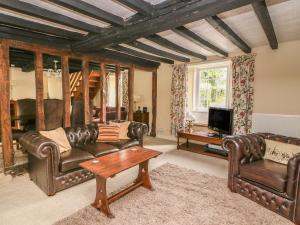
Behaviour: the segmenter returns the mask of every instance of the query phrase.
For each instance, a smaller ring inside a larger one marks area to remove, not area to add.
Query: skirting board
[[[253,117],[252,132],[268,132],[287,136],[300,138],[300,115],[289,115],[275,114],[253,113]]]

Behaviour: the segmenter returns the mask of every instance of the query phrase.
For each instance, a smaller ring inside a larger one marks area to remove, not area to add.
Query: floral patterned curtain
[[[126,107],[124,108],[128,109],[129,102],[128,95],[128,72],[126,71],[121,71],[121,85],[122,101],[121,99],[122,103],[122,107]]]
[[[253,100],[254,90],[254,79],[255,57],[252,53],[248,55],[244,55],[235,57],[232,58],[232,80],[233,84],[232,87],[233,95],[232,104],[234,113],[233,124],[233,134],[246,134],[251,132],[252,122],[253,105],[254,99]]]
[[[178,65],[174,65],[173,68],[172,76],[171,95],[171,110],[170,114],[171,118],[171,134],[176,134],[178,130],[183,129],[185,126],[185,117],[187,105],[187,87],[188,69],[186,64],[182,64]]]

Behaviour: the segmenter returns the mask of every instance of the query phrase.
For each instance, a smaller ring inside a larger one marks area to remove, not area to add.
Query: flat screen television
[[[232,109],[228,109],[211,107],[209,109],[209,116],[208,127],[211,129],[223,134],[232,134],[232,127],[233,111]]]

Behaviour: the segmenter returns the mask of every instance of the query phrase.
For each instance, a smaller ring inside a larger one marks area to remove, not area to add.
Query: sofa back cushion
[[[57,143],[57,144],[59,148],[60,153],[63,153],[71,150],[71,146],[67,138],[65,131],[62,127],[60,127],[58,128],[53,130],[47,131],[40,131],[40,134],[52,140]]]
[[[71,146],[79,148],[87,144],[94,144],[97,140],[99,132],[98,130],[98,126],[96,123],[92,123],[92,124],[81,126],[66,128],[65,129],[67,137]]]
[[[291,144],[285,143],[278,141],[271,140],[267,139],[265,139],[266,145],[266,151],[264,157],[264,159],[268,159],[279,163],[287,165],[288,164],[288,160],[294,156],[298,153],[300,153],[300,146],[298,145]]]

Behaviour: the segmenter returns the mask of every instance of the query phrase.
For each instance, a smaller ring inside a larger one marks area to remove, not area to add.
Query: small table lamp
[[[187,128],[188,128],[188,132],[192,132],[193,123],[196,119],[195,115],[193,113],[189,112],[186,113],[186,119],[185,117]]]

